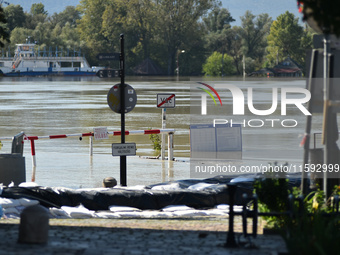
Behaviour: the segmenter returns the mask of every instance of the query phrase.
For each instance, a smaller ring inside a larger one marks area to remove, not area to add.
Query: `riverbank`
[[[258,237],[252,240],[251,244],[242,238],[242,248],[225,248],[229,221],[227,216],[220,216],[216,217],[199,217],[151,219],[50,219],[48,243],[44,245],[17,244],[19,225],[19,219],[0,219],[0,254],[12,255],[35,254],[89,254],[93,255],[100,254],[207,254],[237,254],[241,255],[250,254],[281,254],[286,252],[284,241],[278,236],[262,235],[262,227],[259,227]],[[241,235],[242,229],[241,218],[236,216],[235,225],[235,231],[237,236]]]

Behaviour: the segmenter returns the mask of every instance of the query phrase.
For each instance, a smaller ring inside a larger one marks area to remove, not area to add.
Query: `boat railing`
[[[85,58],[81,56],[57,56],[59,57],[55,56],[51,57],[45,56],[47,57],[39,56],[32,56],[30,57],[21,57],[21,59],[30,60],[63,60],[67,61],[76,60],[78,61],[83,60],[87,62]],[[10,61],[15,59],[12,57],[8,57],[0,56],[0,60],[6,61]]]
[[[13,57],[6,57],[2,56],[1,55],[0,60],[9,61],[13,60]]]
[[[55,60],[64,61],[80,61],[84,60],[84,57],[67,57],[63,56],[59,57],[54,56],[52,57],[33,56],[29,57],[24,57],[21,59],[28,60],[44,60],[51,61]]]

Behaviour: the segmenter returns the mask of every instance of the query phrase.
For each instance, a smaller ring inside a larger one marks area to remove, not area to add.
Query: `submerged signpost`
[[[125,144],[125,113],[129,112],[135,107],[137,100],[137,96],[135,90],[129,85],[125,83],[125,70],[124,47],[124,36],[122,33],[120,36],[121,53],[102,53],[98,54],[97,58],[101,60],[120,60],[120,68],[121,69],[117,70],[121,79],[120,83],[113,86],[109,91],[107,97],[107,101],[110,108],[115,112],[121,114],[121,144],[112,144],[112,156],[120,156],[120,184],[123,186],[127,186],[127,177],[126,156],[131,155],[135,155],[136,149],[136,145],[133,143]],[[98,70],[98,76],[102,78],[106,77],[110,78],[115,76],[106,76],[103,70]]]
[[[165,129],[166,127],[166,108],[175,108],[175,94],[164,93],[160,93],[158,94],[157,95],[157,107],[162,109],[162,129]],[[165,136],[166,135],[162,134],[161,145],[161,159],[164,160],[165,158]]]

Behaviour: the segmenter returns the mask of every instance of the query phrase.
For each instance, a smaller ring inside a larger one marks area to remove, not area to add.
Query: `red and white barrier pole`
[[[32,177],[31,179],[33,183],[35,181],[36,165],[37,167],[36,159],[35,140],[46,139],[58,139],[72,137],[89,137],[90,141],[89,140],[90,148],[90,156],[93,156],[93,140],[94,132],[87,132],[89,133],[66,134],[59,135],[37,136],[25,136],[24,140],[29,140],[31,145],[32,165]],[[175,131],[174,129],[153,129],[151,130],[143,130],[125,131],[125,135],[137,135],[160,134],[168,134],[168,160],[169,162],[173,160],[173,135]],[[122,131],[111,131],[107,134],[114,136],[120,136]],[[12,140],[14,137],[0,137],[0,140]]]

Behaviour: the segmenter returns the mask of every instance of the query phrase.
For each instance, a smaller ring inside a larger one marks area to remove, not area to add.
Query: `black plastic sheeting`
[[[235,197],[236,204],[242,204],[242,196],[244,193],[251,195],[253,191],[253,181],[259,176],[249,175],[243,175],[242,177],[234,176],[217,176],[213,178],[205,179],[194,179],[182,180],[152,185],[146,187],[142,190],[132,190],[120,188],[116,188],[101,190],[81,190],[61,189],[63,188],[37,187],[26,188],[22,187],[4,187],[2,192],[1,197],[18,199],[19,198],[25,198],[38,200],[42,206],[59,208],[62,206],[77,206],[81,204],[89,210],[108,210],[109,206],[113,205],[134,207],[144,210],[149,209],[158,210],[170,205],[185,205],[195,208],[212,208],[219,204],[228,204],[229,200],[228,187],[228,183],[235,183],[238,187]],[[178,183],[180,189],[176,190],[151,190],[155,186],[171,184],[172,183]],[[194,190],[186,189],[190,186],[199,183],[217,184],[201,190]],[[290,186],[299,186],[301,180],[296,175],[288,177]]]

